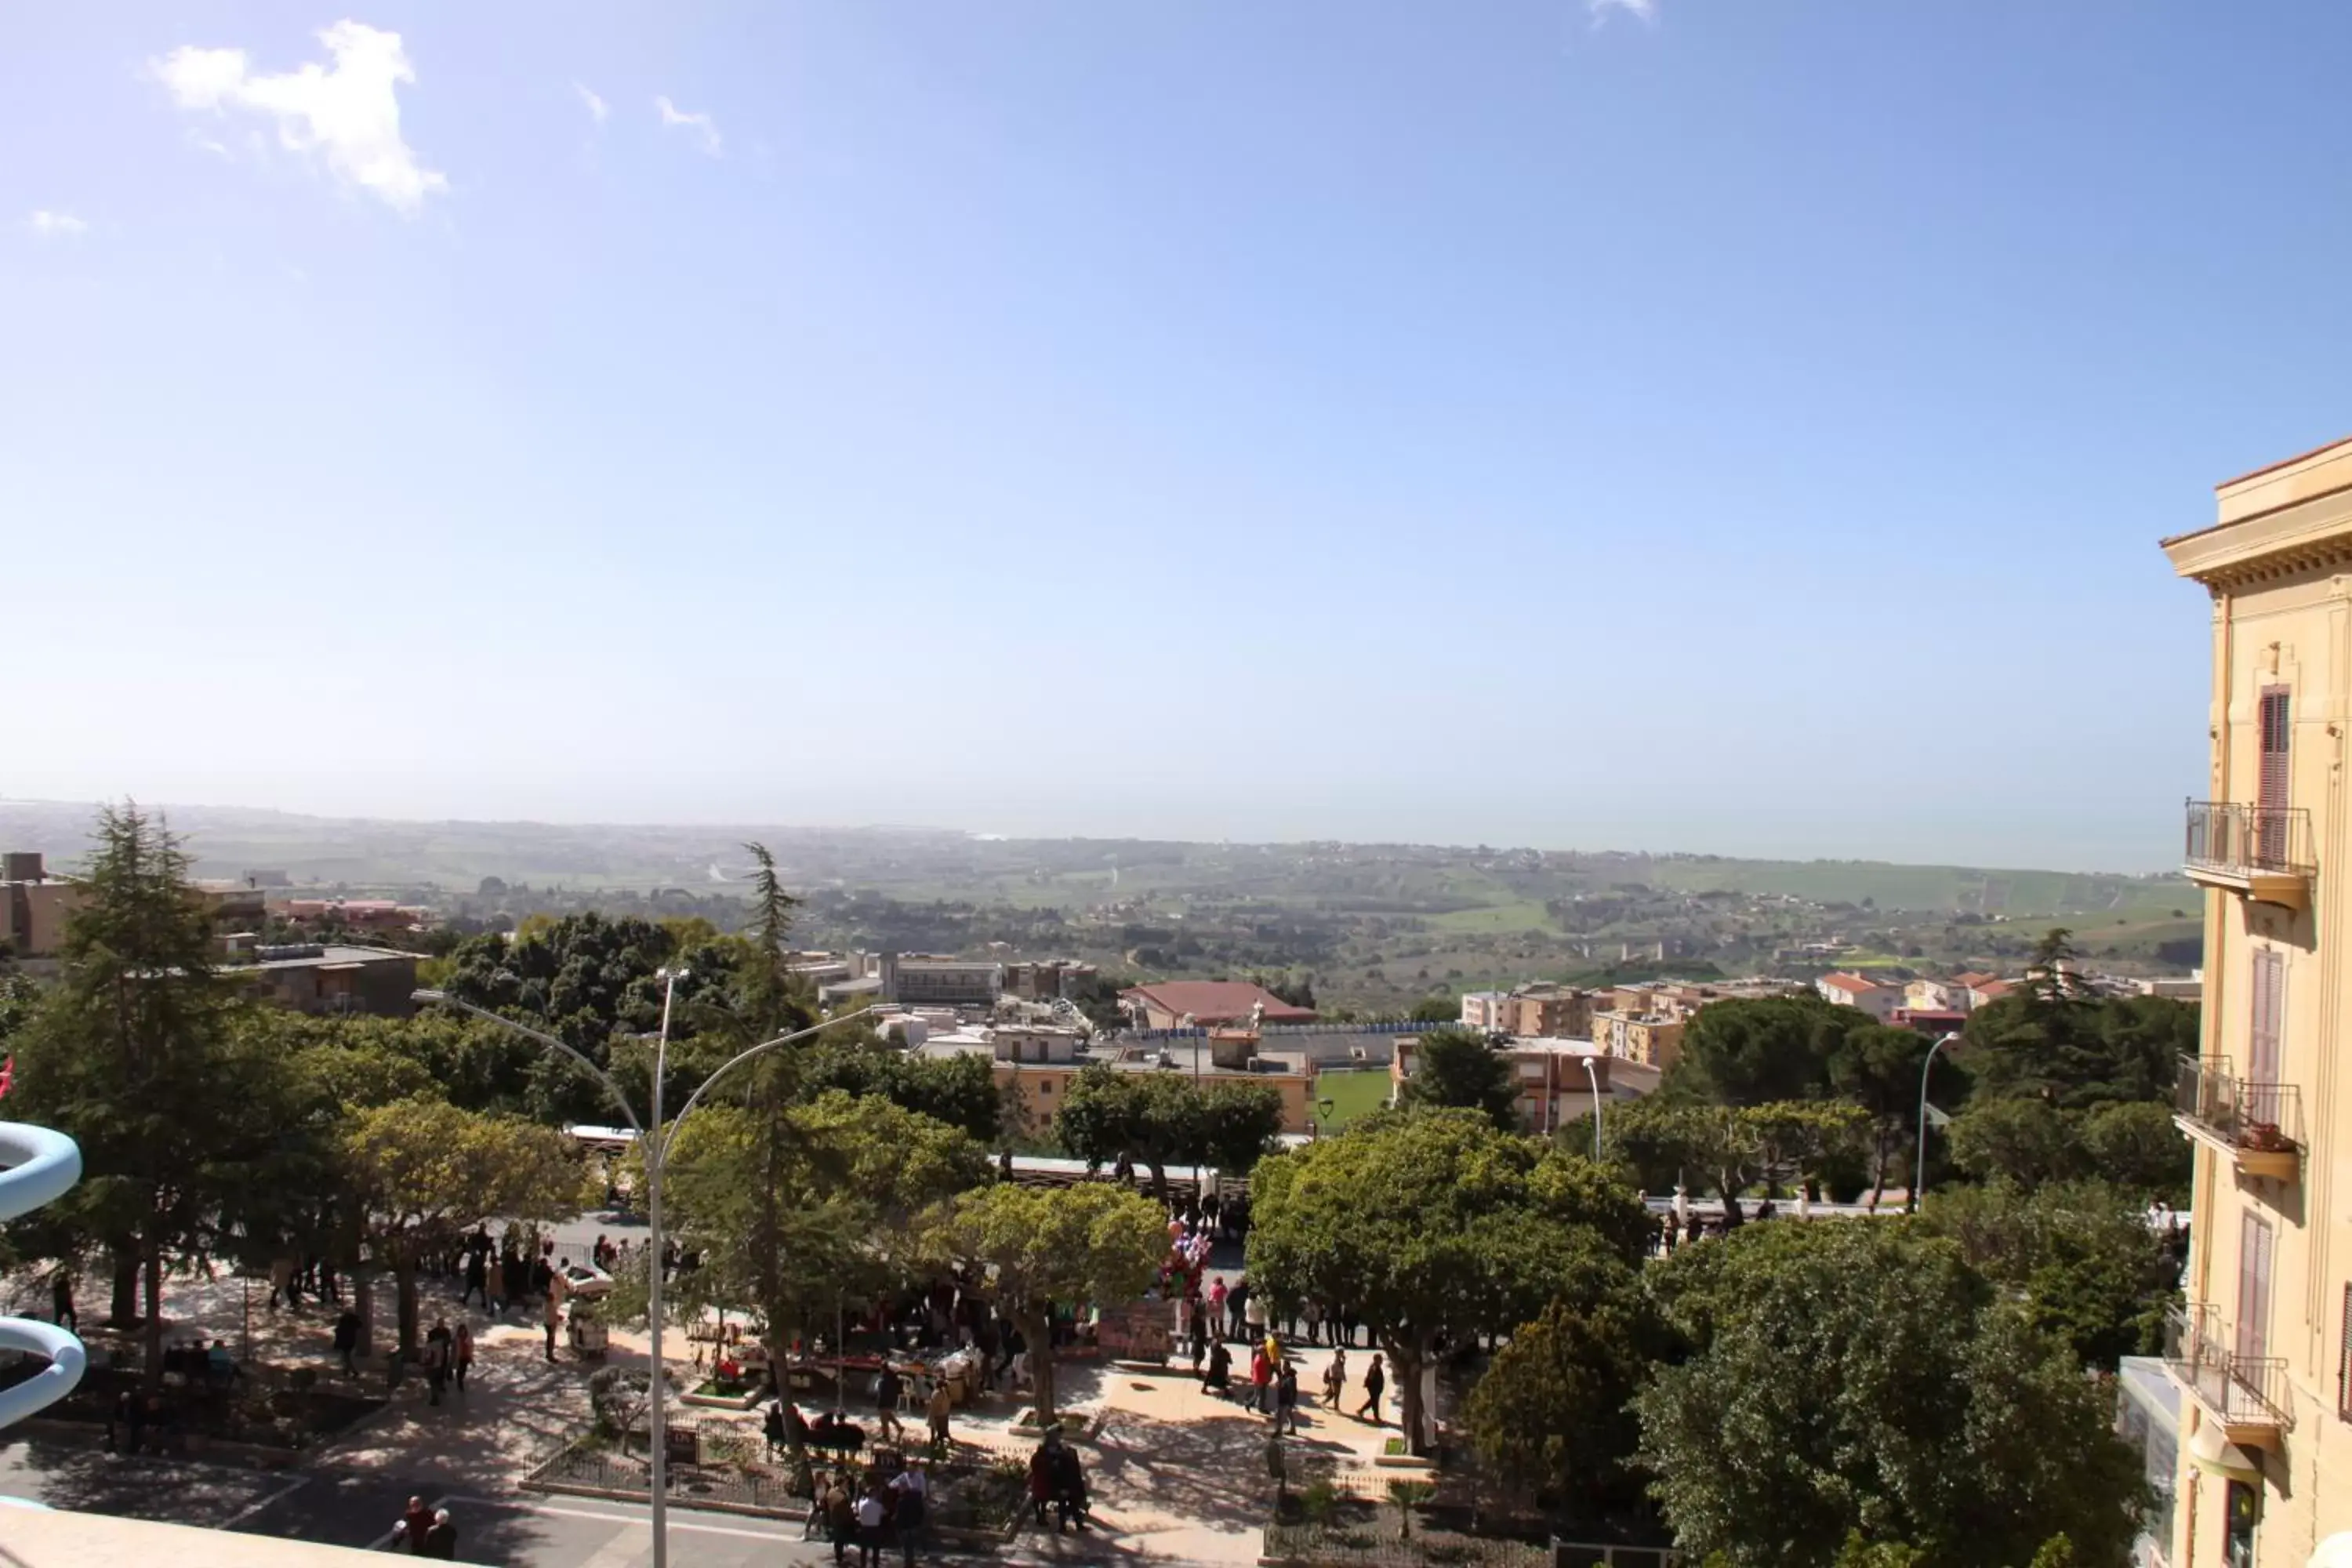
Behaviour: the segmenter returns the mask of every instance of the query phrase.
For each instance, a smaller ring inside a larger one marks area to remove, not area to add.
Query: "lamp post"
[[[1916,1135],[1917,1147],[1914,1183],[1909,1196],[1908,1209],[1915,1214],[1918,1208],[1924,1182],[1927,1123],[1927,1100],[1929,1073],[1937,1055],[1946,1046],[1961,1038],[1959,1032],[1948,1032],[1937,1038],[1924,1059],[1921,1076]]]
[[[595,1079],[617,1105],[637,1140],[646,1170],[648,1302],[651,1373],[649,1394],[650,1496],[654,1568],[667,1568],[667,1373],[663,1355],[664,1315],[662,1293],[664,1245],[661,1180],[676,1131],[712,1087],[734,1068],[764,1053],[878,1010],[871,1005],[747,1047],[720,1065],[691,1093],[673,1121],[665,1121],[664,1086],[675,986],[689,972],[665,968],[656,973],[665,983],[663,1009],[652,1078],[650,1125],[640,1122],[625,1094],[607,1071],[555,1036],[453,997],[439,990],[421,989],[412,992],[412,1001],[445,1005],[515,1032],[561,1054]]]
[[[1601,1159],[1602,1133],[1602,1114],[1601,1095],[1593,1061],[1590,1056],[1580,1055],[1579,1058],[1591,1088],[1593,1124],[1593,1159],[1597,1164]]]

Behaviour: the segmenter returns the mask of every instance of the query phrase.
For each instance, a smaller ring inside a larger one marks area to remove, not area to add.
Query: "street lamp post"
[[[1598,1163],[1601,1159],[1602,1137],[1602,1116],[1601,1095],[1593,1061],[1591,1057],[1580,1055],[1579,1058],[1591,1089],[1593,1122],[1593,1159]]]
[[[1916,1213],[1924,1183],[1927,1124],[1927,1101],[1929,1074],[1937,1055],[1946,1046],[1962,1037],[1957,1031],[1940,1036],[1934,1043],[1923,1062],[1920,1084],[1918,1119],[1916,1124],[1916,1160],[1914,1183],[1909,1196],[1909,1211]]]
[[[667,1376],[664,1354],[662,1176],[677,1131],[713,1086],[736,1068],[764,1053],[878,1010],[871,1005],[747,1047],[719,1066],[688,1097],[674,1121],[665,1122],[664,1085],[675,985],[688,972],[665,968],[656,973],[665,983],[664,1003],[652,1079],[650,1126],[640,1122],[625,1094],[606,1070],[553,1035],[429,988],[414,991],[412,1001],[442,1005],[522,1035],[570,1059],[597,1080],[618,1107],[638,1142],[646,1169],[648,1308],[651,1372],[649,1394],[650,1496],[654,1568],[667,1568]]]

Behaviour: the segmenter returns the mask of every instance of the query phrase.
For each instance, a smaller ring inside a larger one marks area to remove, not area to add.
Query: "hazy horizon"
[[[2345,205],[2326,201],[2352,139],[2330,104],[2352,6],[2044,5],[1522,0],[1465,8],[862,5],[649,8],[201,0],[166,11],[18,6],[1,15],[0,465],[16,663],[0,742],[0,788],[21,797],[261,801],[308,813],[416,820],[939,822],[1017,835],[1667,847],[1700,853],[2125,870],[2168,866],[2206,770],[2210,606],[2156,544],[2213,521],[2212,483],[2343,434]],[[2263,212],[2265,244],[2212,215]]]
[[[1390,835],[1367,837],[1307,832],[1276,837],[1128,831],[1020,831],[915,820],[793,821],[761,816],[658,819],[325,812],[217,801],[170,801],[136,799],[141,808],[164,815],[203,813],[280,817],[325,824],[344,823],[399,827],[446,826],[612,831],[935,834],[987,839],[1186,843],[1283,847],[1318,842],[1463,850],[1478,848],[1665,856],[1710,856],[1731,859],[1853,861],[2000,870],[2037,870],[2156,876],[2179,870],[2178,858],[2146,865],[2043,862],[1943,855],[1827,854],[1672,842],[1605,841],[1589,837],[1568,843],[1491,836],[1455,839]],[[92,812],[109,801],[26,797],[0,793],[0,816],[11,806],[58,813]],[[43,848],[37,844],[0,844],[0,848]]]

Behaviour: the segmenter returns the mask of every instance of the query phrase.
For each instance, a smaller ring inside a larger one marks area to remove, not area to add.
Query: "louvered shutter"
[[[2272,1267],[2272,1227],[2265,1220],[2249,1210],[2242,1215],[2241,1274],[2237,1311],[2235,1352],[2241,1361],[2260,1361],[2266,1356]]]
[[[2259,805],[2268,810],[2288,806],[2290,724],[2289,720],[2289,693],[2284,687],[2269,687],[2263,689],[2260,703],[2260,744]]]
[[[2284,955],[2274,949],[2260,949],[2254,953],[2252,1026],[2247,1079],[2256,1086],[2276,1085],[2281,1076],[2281,1040],[2284,1028]],[[2275,1121],[2275,1115],[2263,1118]]]

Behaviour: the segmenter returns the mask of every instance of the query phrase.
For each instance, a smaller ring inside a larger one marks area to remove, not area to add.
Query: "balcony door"
[[[2286,809],[2289,804],[2291,729],[2288,689],[2281,685],[2263,688],[2259,702],[2259,740],[2258,808],[2254,837],[2257,864],[2267,867],[2284,866],[2289,851]]]
[[[2241,1363],[2260,1362],[2267,1356],[2267,1328],[2270,1308],[2273,1230],[2269,1222],[2250,1210],[2242,1214],[2241,1263],[2234,1351]]]

